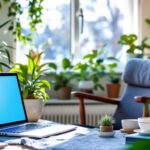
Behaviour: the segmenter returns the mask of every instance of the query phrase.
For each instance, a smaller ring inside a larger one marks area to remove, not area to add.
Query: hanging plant
[[[12,33],[17,35],[18,40],[23,42],[25,45],[27,42],[28,41],[32,41],[32,36],[30,32],[28,35],[23,34],[23,31],[21,25],[20,19],[25,10],[21,4],[20,5],[21,1],[19,3],[19,0],[14,1],[10,0],[2,0],[0,3],[0,8],[7,4],[9,5],[8,10],[8,17],[14,18],[15,16],[15,22],[13,18],[11,22],[10,21],[10,25],[8,29],[8,30],[12,31]],[[28,24],[30,28],[30,31],[33,32],[36,30],[36,26],[40,23],[42,22],[42,21],[41,17],[43,8],[42,3],[45,0],[29,0],[28,2],[27,0],[28,17],[29,21]]]

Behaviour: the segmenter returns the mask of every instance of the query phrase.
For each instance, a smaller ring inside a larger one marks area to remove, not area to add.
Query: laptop
[[[18,78],[16,73],[0,73],[0,135],[3,136],[29,137],[36,138],[42,138],[50,136],[61,134],[72,131],[73,131],[77,128],[75,127],[77,126],[60,124],[49,121],[41,121],[33,123],[27,121],[27,116],[26,114],[22,96]]]

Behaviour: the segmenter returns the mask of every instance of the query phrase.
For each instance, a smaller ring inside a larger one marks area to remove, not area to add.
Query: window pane
[[[42,20],[43,20],[42,24],[38,25],[36,33],[33,33],[34,39],[34,44],[32,45],[36,46],[36,48],[40,50],[41,48],[44,52],[44,60],[50,60],[48,59],[55,60],[59,60],[64,57],[70,57],[70,30],[70,0],[56,0],[52,2],[48,0],[44,0],[43,5],[44,8],[42,16]],[[29,31],[29,26],[25,23],[28,21],[28,17],[26,12],[27,10],[26,6],[28,1],[25,1],[19,0],[21,4],[25,9],[26,10],[21,18],[21,21],[23,29],[24,34],[28,35]],[[16,57],[17,57],[17,61],[21,61],[27,58],[23,55],[27,53],[29,49],[28,46],[24,46],[20,43],[18,43],[18,49]]]
[[[80,57],[82,54],[82,56],[89,52],[93,49],[98,49],[103,46],[101,45],[106,45],[107,55],[115,56],[121,51],[121,47],[117,42],[120,36],[124,33],[132,33],[131,30],[132,25],[131,23],[132,17],[130,13],[129,1],[127,0],[90,0],[84,1],[86,0],[80,0],[80,6],[83,10],[84,18],[84,29],[83,34],[80,35]]]

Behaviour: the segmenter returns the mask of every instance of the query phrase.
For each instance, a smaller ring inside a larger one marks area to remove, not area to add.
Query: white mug
[[[139,128],[138,121],[137,119],[125,119],[121,120],[123,130],[124,129],[133,130],[134,129],[138,129]]]

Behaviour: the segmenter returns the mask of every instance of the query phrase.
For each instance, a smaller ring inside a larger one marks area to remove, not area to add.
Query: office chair
[[[131,60],[127,62],[124,73],[123,74],[123,80],[126,84],[123,94],[120,99],[120,100],[113,98],[98,96],[94,96],[96,95],[81,92],[77,91],[73,91],[72,94],[73,96],[78,98],[80,102],[79,104],[80,114],[80,121],[81,125],[86,125],[86,114],[84,100],[87,99],[117,105],[117,108],[113,116],[115,121],[114,128],[115,129],[120,129],[121,127],[121,120],[124,119],[132,119],[137,118],[142,116],[145,117],[149,116],[148,111],[148,106],[147,104],[149,100],[150,102],[150,60],[148,59],[144,60],[140,59],[131,59]]]

